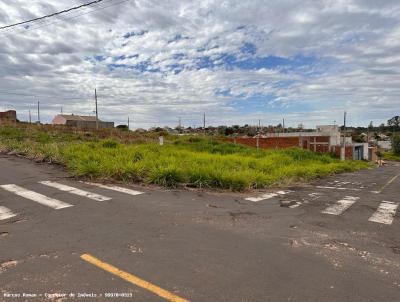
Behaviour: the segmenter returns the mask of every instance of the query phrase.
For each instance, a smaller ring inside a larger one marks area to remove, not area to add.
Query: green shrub
[[[49,143],[51,139],[50,135],[49,135],[46,133],[38,133],[36,137],[36,141],[39,143],[45,144]]]
[[[393,153],[396,155],[400,155],[400,134],[398,133],[397,133],[392,136],[392,145]]]
[[[144,157],[144,156],[140,151],[136,151],[135,153],[134,151],[133,157],[133,161],[136,162],[137,162],[143,159]]]
[[[0,137],[3,138],[10,139],[14,139],[20,141],[26,137],[25,133],[20,129],[6,126],[0,128]]]
[[[154,169],[150,174],[149,182],[155,184],[167,187],[177,187],[178,184],[182,182],[183,178],[180,172],[176,167],[171,166],[169,167],[162,167]]]
[[[387,160],[396,161],[400,161],[400,155],[397,155],[393,153],[395,152],[387,152],[383,153],[383,159]]]
[[[105,148],[116,148],[118,146],[118,142],[114,140],[106,140],[102,142],[102,146]]]

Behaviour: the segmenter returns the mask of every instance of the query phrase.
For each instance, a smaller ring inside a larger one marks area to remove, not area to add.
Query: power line
[[[40,28],[51,25],[52,24],[71,19],[86,14],[90,13],[97,10],[98,9],[94,9],[92,10],[84,12],[86,13],[74,15],[75,11],[71,11],[66,13],[61,16],[60,15],[56,16],[56,21],[50,23],[45,19],[41,21],[40,20],[34,23],[33,25],[27,26],[23,29],[16,29],[15,27],[6,29],[2,32],[9,33],[17,33],[29,31],[35,29]],[[103,9],[102,5],[107,3],[108,2],[115,1],[113,0],[103,0],[103,2],[89,6],[92,7]],[[81,9],[86,9],[89,7],[84,7]],[[104,7],[105,8],[109,6]]]
[[[115,6],[129,1],[131,0],[125,0],[105,6],[100,6],[97,8],[80,14],[74,15],[70,17],[66,18],[61,18],[58,20],[53,22],[47,23],[46,22],[40,23],[43,24],[35,27],[32,27],[22,30],[17,31],[16,33],[22,33],[24,32],[42,28],[50,25],[59,23],[59,22],[71,20],[82,16],[96,12],[110,7]],[[113,0],[109,0],[104,2],[109,2]],[[8,31],[6,34],[10,34]]]
[[[76,97],[62,97],[55,95],[43,95],[33,94],[23,93],[8,91],[0,90],[0,94],[11,95],[23,96],[34,97],[48,98],[67,99],[76,99],[89,98],[88,96]]]
[[[87,3],[77,6],[67,9],[54,13],[40,17],[34,18],[29,20],[23,21],[16,23],[4,26],[1,26],[0,29],[1,30],[8,28],[14,27],[20,25],[21,25],[48,18],[65,13],[75,10],[85,7],[102,2],[104,0],[97,0]]]

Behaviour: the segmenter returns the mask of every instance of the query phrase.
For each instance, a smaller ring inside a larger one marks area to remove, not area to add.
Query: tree
[[[392,136],[392,147],[393,151],[396,155],[400,155],[400,134],[398,133],[397,133]]]
[[[124,131],[128,131],[129,130],[127,125],[119,125],[117,126],[116,127],[116,128]]]
[[[229,127],[227,127],[224,132],[225,135],[227,136],[231,135],[235,132],[233,128]]]
[[[391,119],[389,119],[387,123],[388,125],[389,126],[398,128],[400,125],[400,116],[396,116],[392,117]]]

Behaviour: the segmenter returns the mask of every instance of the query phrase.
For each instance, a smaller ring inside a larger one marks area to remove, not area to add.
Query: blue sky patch
[[[142,36],[148,32],[149,31],[142,30],[141,31],[135,32],[134,31],[128,32],[127,33],[123,35],[123,38],[127,39],[131,37],[138,36]]]
[[[254,44],[246,42],[240,49],[241,52],[245,54],[255,55],[257,50],[256,46]]]

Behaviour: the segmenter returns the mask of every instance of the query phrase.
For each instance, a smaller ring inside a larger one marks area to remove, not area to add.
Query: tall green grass
[[[383,158],[384,160],[395,161],[400,161],[400,155],[397,155],[393,152],[384,152],[383,154]]]
[[[74,175],[95,178],[117,179],[127,181],[141,181],[165,186],[174,187],[182,183],[193,187],[204,188],[216,188],[241,191],[253,188],[264,188],[272,185],[287,184],[300,181],[304,181],[338,172],[352,171],[368,167],[368,163],[356,161],[341,162],[326,155],[318,154],[296,148],[281,150],[259,150],[246,147],[203,139],[194,140],[180,140],[176,143],[160,146],[153,144],[129,145],[119,144],[111,147],[104,143],[89,143],[69,146],[64,153],[67,167]]]
[[[50,131],[11,129],[0,127],[0,148],[5,151],[14,150],[21,154],[34,159],[47,160],[60,163],[66,166],[72,175],[80,177],[150,183],[168,187],[174,187],[184,184],[188,186],[199,188],[215,188],[239,191],[255,188],[264,188],[274,185],[286,185],[294,182],[305,181],[335,173],[358,170],[369,166],[367,162],[355,161],[339,161],[326,154],[318,154],[297,148],[274,150],[260,150],[241,145],[223,142],[214,139],[198,137],[170,138],[164,146],[153,143],[145,143],[146,139],[138,138],[137,143],[126,144],[115,136],[102,141],[95,137],[90,139],[69,133],[54,133]]]

